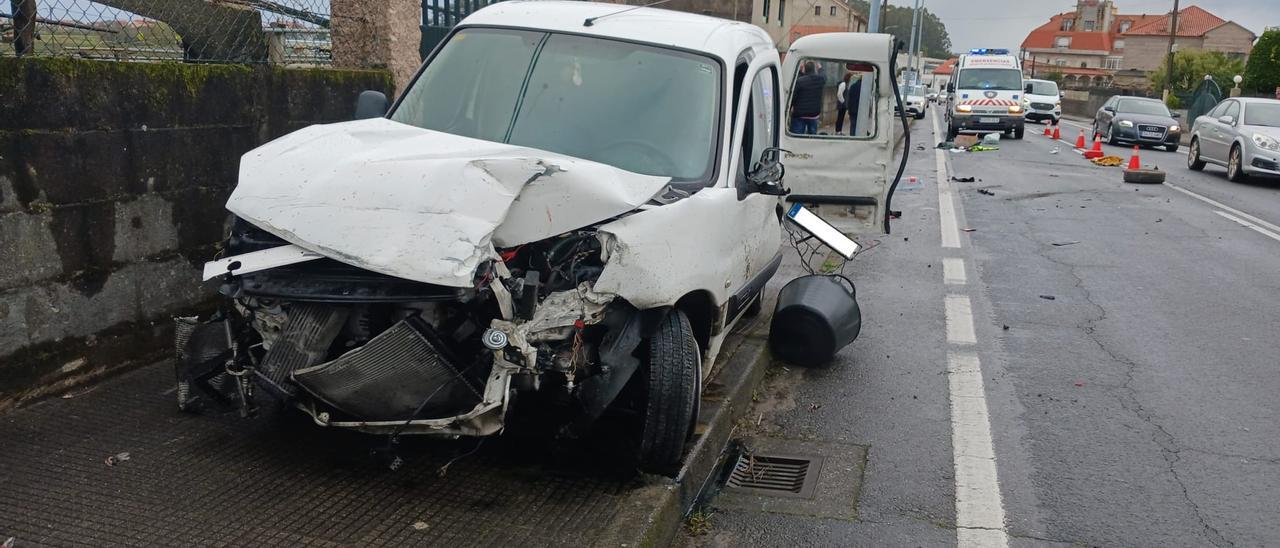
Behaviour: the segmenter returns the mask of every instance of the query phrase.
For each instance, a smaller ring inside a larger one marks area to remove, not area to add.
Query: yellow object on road
[[[1116,156],[1106,156],[1098,158],[1092,159],[1091,162],[1096,165],[1110,167],[1117,167],[1123,165],[1125,161],[1123,158]]]

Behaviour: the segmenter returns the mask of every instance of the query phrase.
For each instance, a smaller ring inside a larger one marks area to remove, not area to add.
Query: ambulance
[[[961,131],[1010,133],[1014,139],[1022,139],[1024,134],[1023,75],[1017,58],[1004,49],[976,49],[959,57],[955,78],[948,84],[949,100],[946,116],[948,131],[948,140],[954,139]]]

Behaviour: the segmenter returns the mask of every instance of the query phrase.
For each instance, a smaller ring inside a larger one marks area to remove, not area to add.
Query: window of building
[[[1066,60],[1062,59],[1056,59],[1053,63],[1057,66],[1066,66]]]
[[[1119,70],[1122,58],[1118,57],[1108,57],[1105,61],[1104,68],[1111,70]]]
[[[770,0],[763,0],[763,12],[762,14],[764,23],[768,23],[769,19],[770,9]]]
[[[1080,68],[1088,68],[1088,66],[1087,62],[1081,62],[1080,64]]]
[[[1115,41],[1113,45],[1113,49],[1120,49],[1120,50],[1124,49],[1125,45],[1125,40],[1121,39],[1119,39]]]
[[[1132,25],[1132,21],[1125,21],[1120,24],[1119,32],[1123,33],[1128,31]]]
[[[779,0],[777,24],[778,23],[779,26],[783,26],[785,15],[785,7],[788,0]]]
[[[822,15],[822,10],[821,6],[815,4],[814,9],[814,16],[818,17]]]
[[[1074,24],[1074,19],[1064,19],[1062,23],[1061,31],[1069,31],[1073,30]]]
[[[1055,47],[1070,47],[1071,42],[1071,38],[1068,36],[1061,36],[1056,38]]]
[[[836,16],[837,14],[837,10],[836,6],[831,6],[830,9],[830,15],[832,16]]]
[[[1085,21],[1083,24],[1083,31],[1090,32],[1095,30],[1095,25],[1093,21]]]

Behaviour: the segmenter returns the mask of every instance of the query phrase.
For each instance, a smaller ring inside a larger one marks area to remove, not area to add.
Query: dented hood
[[[471,286],[478,263],[495,255],[494,247],[509,247],[550,237],[625,213],[648,201],[667,185],[669,178],[642,175],[594,162],[538,150],[440,133],[380,118],[305,128],[244,154],[238,183],[226,207],[243,219],[298,246],[360,268],[417,281],[457,287]]]

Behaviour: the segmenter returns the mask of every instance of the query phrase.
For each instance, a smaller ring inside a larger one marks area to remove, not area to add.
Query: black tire
[[[954,141],[959,134],[959,130],[952,125],[948,125],[947,134],[947,141]]]
[[[1023,139],[1025,134],[1025,126],[1017,126],[1013,131],[1013,138],[1017,140]]]
[[[1160,184],[1166,181],[1166,173],[1162,171],[1146,169],[1130,170],[1126,169],[1123,173],[1123,179],[1125,183],[1144,184]]]
[[[1202,171],[1206,165],[1206,162],[1200,158],[1200,147],[1198,138],[1192,138],[1188,152],[1188,161],[1187,165],[1188,169],[1195,171]]]
[[[1238,144],[1231,147],[1228,159],[1227,174],[1228,180],[1234,182],[1242,182],[1247,179],[1247,175],[1244,171],[1242,164],[1242,150]]]
[[[1106,142],[1113,146],[1120,146],[1120,141],[1114,136],[1114,123],[1108,125],[1108,130],[1106,136]]]
[[[645,387],[643,422],[640,434],[639,455],[640,466],[647,471],[672,474],[679,466],[686,442],[695,425],[700,377],[700,351],[688,319],[683,312],[676,310],[668,314],[648,343],[648,356],[643,368]]]

